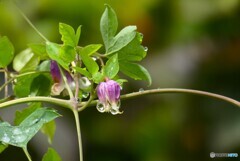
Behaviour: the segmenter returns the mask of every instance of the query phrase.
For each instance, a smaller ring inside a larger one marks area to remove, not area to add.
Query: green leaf
[[[79,51],[79,54],[83,62],[87,69],[92,75],[98,72],[99,68],[98,64],[89,56],[91,53],[89,49],[89,46],[87,46],[83,48]]]
[[[62,161],[61,157],[59,155],[54,149],[50,148],[49,148],[47,152],[43,157],[42,161]]]
[[[5,144],[2,144],[0,141],[0,154],[9,146]]]
[[[14,48],[12,44],[9,39],[5,36],[1,37],[0,38],[0,68],[3,68],[10,64],[14,56]]]
[[[33,44],[28,44],[28,45],[31,49],[34,54],[40,57],[41,61],[42,60],[48,59],[48,56],[46,50],[46,46],[43,44],[39,44],[31,43]]]
[[[126,46],[117,52],[118,54],[119,61],[140,61],[146,56],[146,52],[147,53],[145,48],[141,45],[142,41],[142,35],[141,37],[140,33],[137,33],[134,39]]]
[[[79,26],[76,31],[75,42],[76,47],[78,45],[81,33],[81,26]]]
[[[76,53],[73,47],[66,45],[64,45],[60,48],[59,55],[62,61],[66,63],[66,64],[70,64],[71,62],[75,60]]]
[[[40,64],[37,68],[38,71],[50,71],[50,68],[51,60],[46,60],[41,63]]]
[[[74,67],[72,68],[81,74],[89,78],[91,77],[91,74],[85,69],[87,68]]]
[[[46,42],[46,50],[48,54],[49,57],[53,60],[57,61],[57,63],[59,63],[62,67],[68,71],[69,71],[68,65],[69,65],[68,63],[63,61],[60,56],[60,52],[61,46],[58,44],[50,42]]]
[[[40,58],[31,51],[31,49],[27,48],[29,49],[26,49],[21,52],[15,56],[13,62],[13,66],[14,70],[20,72],[24,72],[28,71],[35,70],[40,61]]]
[[[81,29],[80,26],[77,30],[77,35],[75,35],[75,32],[73,28],[69,25],[63,23],[59,23],[59,31],[62,36],[61,39],[63,41],[64,45],[67,45],[72,47],[76,47],[78,43],[78,40],[80,36]]]
[[[104,72],[105,76],[106,76],[111,79],[115,77],[117,74],[119,70],[118,55],[119,54],[117,54],[113,55],[106,63],[106,66],[104,68]]]
[[[31,84],[30,91],[30,95],[33,96],[49,96],[51,91],[51,79],[49,75],[44,75],[42,74],[34,78]]]
[[[23,77],[20,77],[16,79],[16,82],[13,89],[14,89],[14,94],[18,97],[28,97],[30,95],[31,91],[32,90],[30,90],[33,79],[39,75],[39,73],[34,74],[28,75],[27,75]]]
[[[86,46],[85,45],[84,49],[88,56],[89,55],[90,56],[97,52],[102,46],[102,44],[91,44]],[[79,50],[80,52],[82,48],[79,48]]]
[[[120,86],[124,85],[122,84],[129,81],[125,79],[117,79],[116,81]]]
[[[144,80],[148,81],[148,83],[150,86],[152,82],[151,77],[147,70],[142,66],[138,64],[134,63],[126,62],[121,62],[120,65],[120,71],[122,72],[126,75],[136,80]]]
[[[52,142],[56,129],[56,125],[54,120],[51,121],[43,125],[42,129],[41,127],[41,132],[47,136],[48,138],[49,145],[50,144],[52,144]]]
[[[98,72],[94,74],[93,77],[93,81],[97,84],[98,84],[103,81],[104,77],[104,75],[102,73]]]
[[[23,120],[19,126],[11,126],[9,123],[5,122],[0,123],[0,129],[1,127],[0,136],[0,141],[4,143],[5,144],[7,144],[23,148],[26,148],[27,144],[38,131],[39,131],[43,124],[47,123],[51,121],[60,116],[56,111],[49,109],[43,108],[39,108],[28,116],[27,118]]]
[[[134,38],[136,34],[136,28],[137,30],[136,26],[128,26],[126,27],[119,32],[111,41],[111,43],[108,49],[107,54],[108,55],[110,54],[118,51],[124,47],[131,42]]]
[[[100,29],[101,33],[104,43],[106,51],[107,53],[110,46],[110,43],[112,40],[117,31],[118,23],[116,14],[114,10],[108,5],[106,5],[106,8],[101,18],[100,23]]]
[[[37,95],[42,96],[48,96],[50,93],[51,83],[51,79],[49,74],[45,74],[33,73],[35,74],[28,75],[21,77],[17,78],[14,87],[13,86],[14,94],[18,97],[22,97],[35,96]]]
[[[20,123],[24,120],[37,109],[41,107],[41,103],[31,103],[31,104],[30,106],[26,108],[21,111],[16,111],[15,114],[14,124],[16,125],[20,125]]]

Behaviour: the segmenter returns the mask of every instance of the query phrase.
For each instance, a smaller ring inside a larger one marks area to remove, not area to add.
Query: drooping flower
[[[123,113],[119,111],[120,105],[120,92],[121,88],[119,84],[113,80],[106,80],[106,82],[101,82],[97,87],[97,93],[99,100],[97,104],[97,108],[99,112],[109,112],[113,114],[114,115]]]
[[[54,83],[51,89],[51,94],[54,95],[59,95],[65,88],[65,84],[61,75],[61,73],[58,65],[56,61],[52,60],[51,59],[50,70]],[[70,73],[63,69],[63,71],[67,79],[68,84],[71,89],[73,90],[75,86],[75,83],[71,75],[70,74]]]

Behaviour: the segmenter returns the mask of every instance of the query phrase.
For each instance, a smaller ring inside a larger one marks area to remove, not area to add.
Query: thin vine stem
[[[31,102],[45,102],[61,106],[62,107],[69,108],[67,109],[72,109],[72,105],[70,101],[68,100],[64,100],[56,98],[49,97],[35,96],[33,97],[28,97],[20,98],[13,100],[8,101],[6,102],[0,103],[0,109],[19,104]]]
[[[124,100],[124,99],[128,99],[140,96],[151,94],[157,94],[174,93],[180,93],[191,94],[204,96],[216,99],[221,100],[236,106],[239,107],[240,107],[240,102],[231,98],[221,95],[213,93],[197,90],[190,89],[172,88],[163,88],[161,89],[155,89],[147,90],[136,92],[131,93],[123,95],[120,98]],[[79,106],[79,111],[81,111],[81,108],[88,104],[88,106],[92,106],[96,105],[98,100],[94,100],[90,103],[87,102],[83,102],[79,103],[78,108]]]
[[[79,96],[79,83],[80,75],[77,71],[74,75],[75,85],[76,86],[75,89],[75,100],[78,100]],[[80,67],[80,63],[81,65],[80,60],[80,59],[78,54],[76,54],[76,66],[79,67]]]
[[[83,161],[83,157],[82,142],[81,132],[80,123],[79,114],[77,110],[78,109],[73,109],[73,112],[75,120],[77,132],[78,141],[79,151],[79,157],[80,161]]]
[[[0,91],[15,79],[28,75],[37,74],[45,73],[49,73],[49,71],[31,71],[33,72],[28,72],[14,76],[10,78],[0,87]]]
[[[37,29],[29,19],[17,5],[15,1],[14,3],[16,7],[17,9],[17,10],[20,14],[25,20],[33,29],[34,31],[35,29],[35,31],[41,38],[47,42],[49,42],[49,40]]]
[[[79,107],[78,111],[81,112],[82,111],[89,106],[95,97],[95,96],[92,92],[89,99],[80,109]]]
[[[23,148],[23,150],[28,159],[28,161],[32,161],[31,157],[27,149],[28,148]]]
[[[8,73],[6,72],[8,72],[7,68],[5,68],[4,77],[4,82],[8,82]],[[8,85],[7,85],[3,88],[5,88],[4,93],[4,97],[8,97]]]
[[[5,102],[15,99],[15,96],[11,95],[9,96],[4,98],[0,100],[0,104],[4,102]]]

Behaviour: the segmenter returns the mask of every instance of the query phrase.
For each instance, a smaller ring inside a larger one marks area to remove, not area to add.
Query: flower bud
[[[51,90],[52,95],[59,95],[65,88],[65,84],[62,78],[60,70],[58,65],[56,61],[52,60],[51,59],[50,70],[54,83]],[[67,79],[67,82],[71,89],[74,90],[75,84],[75,83],[72,77],[68,71],[64,70],[63,71]]]
[[[54,82],[57,83],[61,82],[62,80],[61,74],[57,63],[56,61],[51,60],[50,69],[51,74]]]
[[[108,80],[105,82],[101,82],[97,87],[97,93],[99,100],[97,104],[97,108],[99,112],[111,112],[114,116],[115,114],[119,114],[123,113],[119,111],[120,105],[120,89],[121,91],[120,85],[116,82],[112,80]]]

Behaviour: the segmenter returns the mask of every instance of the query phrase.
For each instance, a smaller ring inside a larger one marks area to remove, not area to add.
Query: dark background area
[[[144,36],[143,45],[148,47],[148,55],[142,63],[149,71],[152,76],[153,82],[152,87],[147,87],[147,82],[129,80],[125,85],[122,93],[134,92],[140,89],[173,87],[197,89],[225,95],[239,100],[240,88],[240,0],[234,0],[116,0],[112,1],[108,0],[67,0],[26,0],[22,1],[18,0],[19,6],[42,33],[50,40],[54,42],[60,42],[60,36],[58,32],[58,23],[63,22],[71,25],[76,28],[82,24],[82,31],[80,42],[82,46],[92,43],[102,43],[99,27],[100,17],[104,10],[104,4],[107,3],[112,6],[118,15],[119,23],[119,30],[128,25],[137,25],[138,29]],[[212,160],[209,156],[210,152],[223,153],[233,152],[240,154],[240,109],[224,102],[204,97],[180,94],[166,94],[144,96],[129,100],[122,101],[121,109],[125,112],[121,115],[113,116],[109,114],[100,114],[95,107],[90,107],[80,113],[83,142],[84,161],[197,161],[216,160],[220,161],[229,160],[239,160],[239,158],[216,158]],[[12,5],[0,1],[0,36],[6,35],[13,43],[17,53],[27,48],[27,43],[43,41],[23,19]],[[56,107],[63,116],[57,119],[57,131],[52,145],[59,153],[64,161],[78,161],[77,141],[73,115],[69,112]],[[48,146],[47,140],[42,134],[38,134],[29,144],[30,153],[35,161],[40,161]],[[17,160],[28,161],[21,149],[10,147],[0,155],[0,161],[6,161]],[[8,109],[0,109],[1,118],[12,122],[15,109],[23,107],[15,107]]]

